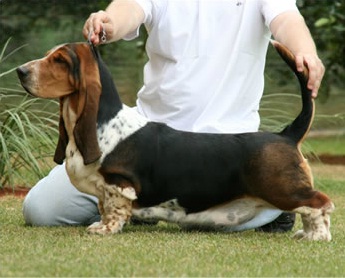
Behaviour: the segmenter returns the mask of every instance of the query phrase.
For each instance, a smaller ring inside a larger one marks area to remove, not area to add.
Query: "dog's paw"
[[[299,239],[303,239],[306,238],[306,232],[305,234],[304,230],[299,230],[294,234],[293,238],[299,240]]]
[[[328,232],[311,232],[307,233],[303,230],[300,230],[296,232],[293,237],[296,239],[301,240],[320,241],[330,241],[331,239],[331,234]]]
[[[87,228],[87,232],[91,234],[104,234],[106,233],[100,231],[104,231],[104,229],[105,225],[104,225],[101,220],[100,222],[95,222],[89,226]]]
[[[100,222],[96,222],[91,225],[87,228],[87,232],[91,234],[108,235],[109,235],[121,232],[125,222],[126,221],[110,221],[106,224],[104,224],[101,220]]]

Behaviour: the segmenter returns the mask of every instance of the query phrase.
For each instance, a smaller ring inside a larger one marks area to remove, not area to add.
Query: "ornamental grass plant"
[[[42,100],[28,96],[20,87],[16,88],[8,88],[0,85],[0,188],[6,186],[12,187],[18,185],[25,186],[42,177],[46,174],[50,163],[44,158],[51,157],[55,147],[58,128],[58,115],[50,111],[58,110],[57,101],[47,100]],[[2,70],[4,61],[20,49],[18,49],[5,56],[5,51],[9,41],[8,39],[0,54],[0,63]],[[0,72],[0,83],[9,74],[16,69],[15,67],[4,72]]]

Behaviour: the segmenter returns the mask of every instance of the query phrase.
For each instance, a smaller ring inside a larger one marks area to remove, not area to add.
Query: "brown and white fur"
[[[99,200],[100,221],[88,227],[89,232],[101,234],[119,233],[132,216],[146,220],[161,220],[173,222],[187,228],[229,231],[239,231],[258,227],[271,221],[283,211],[289,211],[301,214],[304,228],[296,233],[297,238],[313,240],[331,240],[330,227],[330,214],[335,208],[329,197],[313,188],[313,178],[310,167],[301,152],[300,147],[311,126],[314,113],[314,103],[307,87],[308,73],[306,69],[303,73],[297,72],[293,54],[278,42],[272,42],[278,52],[295,73],[301,86],[302,110],[295,120],[280,133],[257,132],[240,134],[213,134],[184,132],[173,129],[164,124],[150,121],[122,104],[109,73],[95,48],[87,43],[74,43],[57,46],[40,59],[28,62],[17,69],[22,85],[31,95],[44,98],[60,98],[60,136],[54,159],[58,163],[66,162],[66,169],[72,183],[81,191],[96,196]]]

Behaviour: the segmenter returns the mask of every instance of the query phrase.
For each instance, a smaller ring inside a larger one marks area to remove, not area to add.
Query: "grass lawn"
[[[332,229],[333,240],[329,242],[313,242],[297,241],[291,238],[294,231],[302,227],[299,217],[293,232],[287,234],[269,234],[250,231],[230,234],[218,233],[183,232],[177,226],[161,223],[156,226],[127,226],[121,234],[105,237],[86,234],[85,227],[25,227],[21,212],[22,199],[11,197],[0,198],[0,242],[1,246],[0,261],[0,276],[193,276],[310,276],[344,276],[345,272],[345,232],[345,179],[344,174],[345,166],[329,166],[313,164],[316,187],[330,195],[336,205],[336,209],[332,216]]]
[[[319,155],[323,154],[340,155],[345,155],[345,136],[334,136],[330,137],[308,138],[307,139],[303,145],[303,149],[304,153],[313,152]]]

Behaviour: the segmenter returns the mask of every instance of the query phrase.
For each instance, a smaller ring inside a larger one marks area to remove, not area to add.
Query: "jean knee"
[[[98,201],[96,197],[80,192],[69,182],[65,175],[50,175],[40,181],[30,190],[23,203],[23,214],[26,225],[40,226],[75,225],[89,225],[96,221],[100,221],[100,217],[97,205]],[[60,172],[56,171],[52,173],[58,174]]]
[[[23,205],[23,214],[26,225],[39,226],[50,226],[57,225],[54,220],[56,212],[52,207],[52,202],[48,207],[46,202],[41,202],[39,197],[35,193],[32,189],[27,195],[24,200]]]

